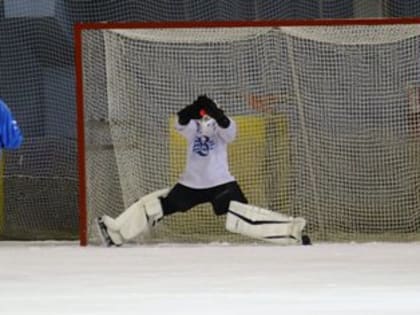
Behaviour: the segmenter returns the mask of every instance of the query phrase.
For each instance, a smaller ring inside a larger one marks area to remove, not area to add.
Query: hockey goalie
[[[280,213],[250,205],[235,178],[231,175],[228,165],[227,147],[236,137],[236,125],[234,120],[226,115],[209,96],[203,95],[198,97],[195,101],[178,112],[178,120],[175,127],[179,133],[187,139],[188,143],[186,168],[176,184],[170,189],[164,189],[148,194],[136,202],[115,218],[105,215],[97,218],[96,223],[103,243],[107,246],[120,246],[125,242],[132,240],[165,217],[178,212],[185,212],[197,205],[208,202],[212,205],[215,215],[226,215],[226,229],[231,232],[257,239],[284,245],[307,245],[311,243],[310,238],[306,235],[301,235],[306,223],[304,218],[287,216]]]

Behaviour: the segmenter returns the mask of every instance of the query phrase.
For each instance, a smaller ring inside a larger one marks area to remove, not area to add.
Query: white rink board
[[[178,315],[215,314],[303,315],[330,314],[381,314],[420,314],[420,243],[316,244],[312,246],[284,247],[253,245],[230,245],[226,244],[137,246],[120,248],[80,247],[75,243],[49,242],[0,242],[0,315],[23,314],[88,315],[165,314]]]

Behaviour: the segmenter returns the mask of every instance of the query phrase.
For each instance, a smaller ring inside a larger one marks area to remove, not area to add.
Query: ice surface
[[[0,242],[0,315],[19,314],[89,315],[162,314],[180,315],[199,314],[254,314],[258,315],[281,314],[305,315],[328,314],[371,314],[420,314],[420,243],[317,244],[310,246],[298,246],[282,247],[273,246],[216,244],[206,245],[182,245],[134,246],[119,248],[107,248],[91,246],[83,248],[72,242]]]

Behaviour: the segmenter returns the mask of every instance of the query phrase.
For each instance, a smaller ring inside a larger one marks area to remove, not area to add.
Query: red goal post
[[[361,19],[235,22],[113,23],[79,23],[74,28],[77,89],[77,108],[80,226],[80,244],[96,243],[96,238],[91,227],[94,216],[106,213],[117,215],[124,207],[148,192],[174,183],[182,160],[182,150],[173,147],[178,141],[169,130],[171,115],[199,93],[206,92],[216,96],[228,113],[239,119],[244,136],[231,153],[238,158],[232,164],[251,202],[261,206],[307,218],[309,231],[319,240],[412,240],[418,235],[420,210],[417,182],[408,175],[417,171],[410,157],[409,140],[398,143],[407,131],[407,94],[401,92],[405,83],[409,85],[419,73],[416,69],[419,18]],[[141,242],[153,240],[175,241],[232,240],[223,231],[222,221],[212,218],[204,208],[182,218],[169,218],[150,239],[141,238]],[[156,123],[159,129],[153,134],[138,127],[139,121]],[[157,157],[156,153],[163,151],[168,157]],[[396,62],[394,66],[386,65],[386,61]],[[396,179],[395,170],[403,171]],[[214,30],[222,40],[208,30]],[[398,76],[397,69],[405,72]],[[141,30],[148,30],[144,37]],[[199,71],[207,71],[207,77]]]

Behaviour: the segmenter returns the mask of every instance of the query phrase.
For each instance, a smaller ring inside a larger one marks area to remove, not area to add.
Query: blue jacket
[[[20,147],[23,141],[23,136],[19,127],[10,110],[4,101],[0,99],[0,144],[1,148],[10,149],[16,149]]]

